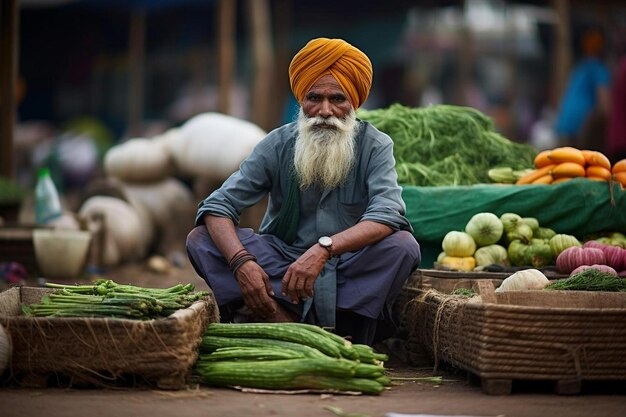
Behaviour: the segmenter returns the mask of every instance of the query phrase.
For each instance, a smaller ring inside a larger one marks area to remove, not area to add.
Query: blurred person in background
[[[311,41],[294,56],[289,68],[291,89],[300,106],[298,119],[272,131],[258,144],[237,171],[199,205],[195,227],[187,237],[187,249],[194,268],[213,290],[224,321],[233,321],[245,305],[252,313],[246,321],[280,322],[301,321],[333,328],[337,334],[351,337],[353,342],[371,344],[393,335],[391,306],[406,279],[420,262],[420,251],[405,213],[405,207],[398,184],[391,138],[368,123],[357,119],[355,112],[366,100],[371,88],[373,71],[369,58],[361,51],[343,40],[320,38]],[[240,212],[269,194],[270,198],[259,232],[238,227]]]
[[[604,46],[604,40],[602,34],[596,30],[588,30],[582,35],[581,46],[583,57],[574,67],[570,75],[566,89],[561,101],[556,123],[556,131],[562,145],[568,145],[577,147],[581,149],[592,149],[604,151],[606,132],[606,124],[610,103],[609,85],[610,81],[610,70],[602,61],[601,56]]]
[[[626,56],[622,57],[614,74],[614,79],[611,90],[611,104],[609,120],[607,148],[607,156],[614,162],[626,158]]]

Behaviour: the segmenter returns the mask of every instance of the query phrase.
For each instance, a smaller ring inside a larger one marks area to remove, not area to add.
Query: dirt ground
[[[553,384],[546,382],[514,382],[512,395],[502,396],[485,395],[481,390],[480,382],[460,371],[449,368],[438,372],[444,381],[437,384],[416,379],[433,376],[432,366],[426,363],[420,368],[410,367],[404,362],[400,351],[387,351],[393,357],[387,365],[395,379],[392,387],[379,396],[361,396],[314,394],[279,395],[275,394],[244,393],[236,390],[189,386],[186,390],[168,391],[143,388],[133,389],[82,389],[48,388],[42,389],[0,388],[0,417],[49,416],[149,416],[153,417],[182,415],[189,416],[286,416],[310,417],[342,415],[346,417],[383,417],[388,413],[477,416],[542,416],[559,417],[626,416],[626,384],[605,382],[584,383],[582,393],[575,395],[556,395],[553,390]],[[129,265],[101,274],[117,281],[155,287],[166,287],[179,282],[193,282],[198,290],[207,288],[184,258],[182,266],[164,274],[155,273],[142,264]],[[379,350],[390,348],[381,345]],[[38,285],[35,280],[28,285]]]

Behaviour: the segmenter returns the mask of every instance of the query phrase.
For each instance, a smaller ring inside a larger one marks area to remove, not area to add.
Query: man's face
[[[312,117],[319,116],[326,118],[333,116],[342,119],[353,109],[352,105],[338,83],[332,75],[328,74],[320,78],[313,86],[303,99],[302,104],[302,110],[307,117]],[[331,126],[323,125],[317,125],[321,128],[334,128]]]

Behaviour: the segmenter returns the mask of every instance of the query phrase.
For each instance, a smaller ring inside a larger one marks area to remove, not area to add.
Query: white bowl
[[[33,239],[35,254],[40,272],[44,277],[51,278],[75,278],[83,272],[90,246],[91,240],[91,232],[68,229],[35,229],[33,232]]]

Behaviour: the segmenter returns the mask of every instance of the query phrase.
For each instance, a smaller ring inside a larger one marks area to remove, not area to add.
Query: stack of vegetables
[[[576,148],[566,146],[540,152],[534,159],[535,169],[524,175],[516,181],[516,185],[539,184],[556,184],[576,178],[585,178],[596,181],[618,181],[622,186],[626,186],[626,159],[618,161],[612,167],[610,160],[601,152],[590,150],[580,150]]]
[[[344,391],[368,394],[380,394],[391,381],[385,374],[384,362],[388,356],[375,352],[369,345],[353,344],[341,337],[316,326],[302,323],[255,323],[235,324],[212,323],[207,328],[201,344],[199,357],[193,371],[201,383],[213,386],[230,387],[241,387],[272,390],[299,390]]]
[[[504,213],[499,217],[493,213],[483,212],[474,215],[467,223],[464,231],[452,230],[445,235],[441,244],[443,251],[438,255],[437,263],[447,268],[462,271],[471,271],[478,267],[493,265],[539,268],[555,265],[562,274],[574,274],[590,267],[595,267],[607,273],[626,276],[626,236],[619,232],[612,232],[581,242],[576,236],[556,232],[549,228],[540,226],[539,221],[533,217],[523,217],[515,213]]]
[[[626,245],[625,236],[617,232],[613,232],[611,241],[617,245],[601,243],[596,240],[588,240],[582,246],[573,245],[561,251],[556,258],[557,269],[564,274],[568,274],[569,278],[561,279],[550,282],[542,272],[533,268],[524,269],[516,272],[505,279],[496,290],[497,292],[541,290],[610,291],[626,291],[626,249],[618,245]]]
[[[575,236],[566,234],[558,234],[552,229],[540,226],[539,221],[533,217],[522,217],[515,213],[503,213],[499,218],[495,213],[483,212],[475,215],[468,221],[464,231],[450,231],[444,237],[442,243],[442,250],[436,262],[448,268],[463,271],[472,271],[476,267],[483,267],[491,264],[506,266],[526,266],[540,268],[554,264],[556,257],[564,250],[572,246],[582,246],[580,242]]]
[[[51,283],[46,283],[46,287],[56,289],[52,293],[43,297],[40,303],[27,305],[23,303],[22,310],[26,316],[41,317],[104,317],[138,319],[151,319],[168,316],[179,309],[185,308],[209,294],[203,291],[195,292],[193,284],[178,284],[170,288],[160,289],[118,284],[111,280],[97,279],[93,285],[67,285]]]
[[[564,249],[556,258],[557,269],[564,274],[569,274],[568,278],[555,281],[545,288],[549,290],[605,291],[626,291],[626,236],[619,232],[613,232],[609,234],[585,241],[582,246],[574,246]]]
[[[614,232],[607,236],[588,240],[580,247],[575,246],[566,249],[560,253],[556,260],[556,266],[561,273],[569,274],[569,278],[557,280],[546,287],[547,290],[601,291],[613,292],[618,291],[626,291],[626,236],[618,232]]]
[[[563,273],[572,275],[590,268],[594,268],[604,272],[615,276],[619,275],[626,276],[626,240],[626,236],[618,232],[614,232],[612,241],[615,244],[602,243],[596,240],[588,240],[580,247],[571,247],[566,249],[560,253],[556,260],[556,265],[559,271]]]
[[[372,110],[358,109],[358,117],[373,124],[377,128],[390,136],[394,143],[394,153],[399,182],[405,185],[428,186],[467,185],[491,182],[488,173],[490,167],[507,166],[514,170],[521,170],[532,167],[534,158],[537,153],[531,146],[510,141],[495,131],[494,123],[490,118],[473,108],[448,105],[439,105],[417,108],[405,107],[397,103],[388,108]]]

